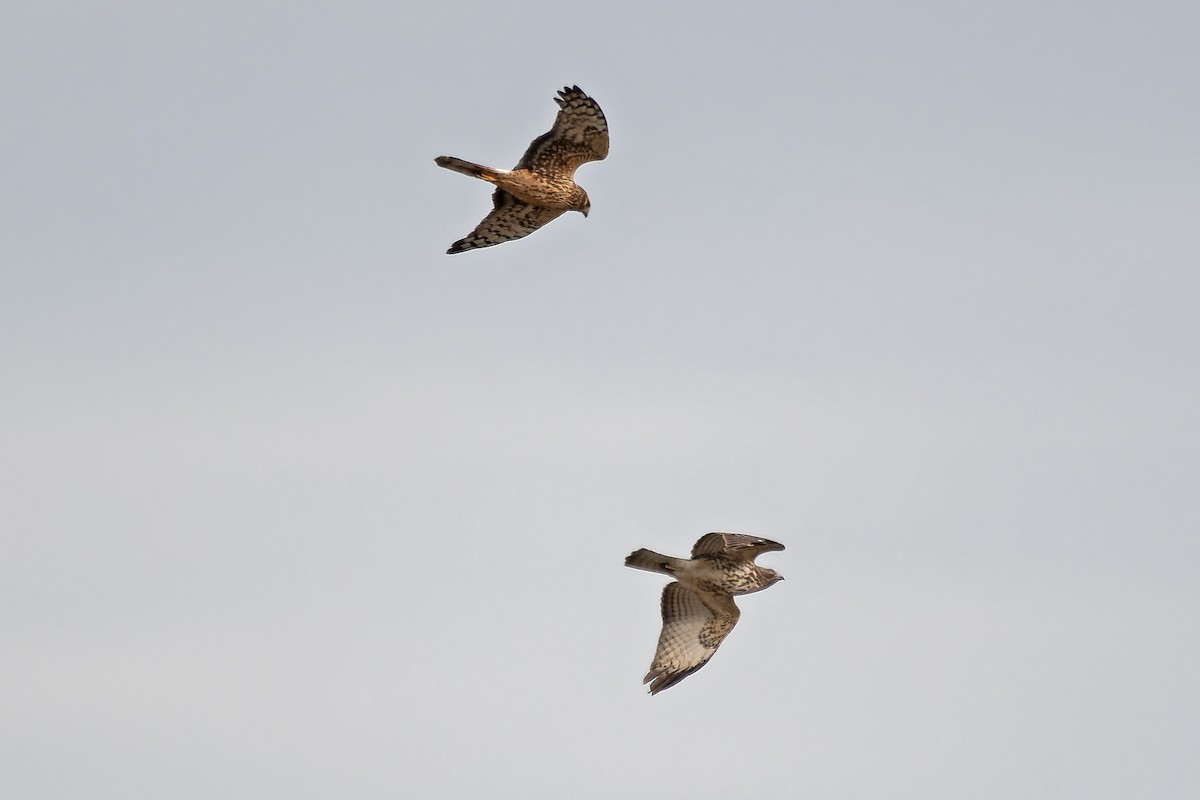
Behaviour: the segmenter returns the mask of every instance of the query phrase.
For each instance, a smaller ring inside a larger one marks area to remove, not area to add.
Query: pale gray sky
[[[841,798],[1188,797],[1200,792],[1200,411],[1200,102],[1199,10],[1193,3],[773,4],[704,12],[693,5],[520,3],[121,3],[117,9],[67,1],[9,10],[0,31],[0,360],[0,537],[0,796],[16,798],[629,798],[752,796]],[[639,546],[680,554],[710,529],[750,530],[789,546],[762,559],[789,580],[742,601],[743,621],[706,669],[654,699],[640,685],[657,637],[660,578],[621,566]],[[594,205],[518,242],[451,258],[442,253],[489,209],[488,187],[434,167],[440,153],[509,167],[553,119],[555,90],[576,82],[601,102],[612,128],[611,157],[578,173]]]

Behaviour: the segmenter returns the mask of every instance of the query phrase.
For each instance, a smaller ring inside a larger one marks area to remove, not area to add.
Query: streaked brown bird
[[[724,532],[711,532],[700,538],[693,547],[690,560],[666,556],[647,549],[639,549],[626,557],[625,566],[669,575],[676,580],[664,588],[661,601],[662,628],[653,662],[642,683],[650,683],[650,693],[655,694],[674,685],[706,664],[739,619],[740,613],[732,597],[760,591],[784,579],[776,571],[753,563],[760,553],[785,550],[782,544],[752,535]]]
[[[590,209],[590,201],[586,192],[573,181],[573,174],[581,164],[606,158],[609,150],[609,133],[605,116],[596,102],[575,86],[564,88],[554,100],[561,107],[551,130],[534,140],[513,170],[496,169],[448,156],[439,156],[434,160],[439,166],[495,184],[492,210],[469,235],[451,245],[447,253],[452,254],[489,246],[524,237],[568,211],[580,211],[586,218]]]

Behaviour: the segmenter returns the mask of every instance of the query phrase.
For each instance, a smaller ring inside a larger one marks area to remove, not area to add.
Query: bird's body
[[[489,167],[449,156],[440,156],[434,160],[439,166],[495,184],[497,188],[493,195],[493,209],[468,236],[454,243],[447,252],[452,254],[478,248],[491,246],[526,236],[567,211],[579,211],[586,217],[590,209],[590,200],[586,192],[573,181],[574,172],[581,164],[605,158],[610,150],[607,122],[599,106],[576,86],[564,88],[556,99],[560,109],[552,129],[533,141],[516,167],[510,170]]]
[[[702,667],[712,656],[739,619],[740,613],[732,597],[760,591],[783,579],[775,570],[759,566],[753,562],[759,553],[784,549],[783,544],[744,534],[712,532],[698,540],[689,559],[667,556],[641,548],[627,556],[625,566],[670,575],[676,580],[664,588],[661,603],[663,626],[652,665],[643,682],[650,684],[651,695],[668,688]]]
[[[778,580],[775,571],[757,566],[754,562],[718,557],[704,557],[692,559],[683,559],[666,556],[642,548],[631,555],[626,559],[626,566],[667,574],[687,588],[699,592],[708,592],[738,596],[760,591]]]
[[[542,175],[527,169],[506,170],[488,167],[452,157],[441,156],[434,160],[439,166],[490,182],[520,201],[550,211],[561,213],[571,210],[581,210],[587,197],[583,189],[569,179]]]

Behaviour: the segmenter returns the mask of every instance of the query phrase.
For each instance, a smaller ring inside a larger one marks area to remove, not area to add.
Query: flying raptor
[[[533,141],[514,169],[506,170],[484,166],[453,157],[439,156],[434,160],[439,166],[495,184],[492,210],[469,235],[452,244],[447,253],[452,254],[489,246],[524,237],[568,211],[580,211],[586,218],[590,209],[590,201],[586,192],[574,182],[573,175],[580,164],[605,159],[609,150],[609,134],[606,119],[598,104],[575,85],[564,88],[555,99],[560,108],[551,130]]]
[[[739,533],[711,532],[700,538],[693,547],[690,559],[675,558],[644,549],[633,552],[624,561],[628,567],[666,574],[676,579],[664,588],[661,601],[662,628],[653,662],[642,683],[650,683],[650,693],[655,694],[674,685],[706,664],[737,622],[740,613],[732,597],[760,591],[784,579],[776,571],[755,564],[754,559],[763,552],[785,550],[783,545],[764,538]]]

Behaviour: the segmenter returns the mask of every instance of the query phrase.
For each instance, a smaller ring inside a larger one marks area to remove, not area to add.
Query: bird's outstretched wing
[[[721,556],[727,558],[751,561],[763,552],[781,551],[786,548],[778,542],[747,534],[723,532],[711,532],[700,538],[693,547],[692,558],[704,556]]]
[[[524,203],[502,189],[496,189],[493,195],[494,208],[477,226],[470,234],[452,244],[446,253],[454,254],[474,249],[492,246],[508,241],[524,237],[561,215],[563,211],[554,211]]]
[[[706,664],[737,622],[740,613],[732,598],[726,595],[695,592],[673,581],[664,588],[661,603],[663,625],[653,662],[642,683],[650,683],[650,693],[655,694],[674,685]]]
[[[561,107],[552,129],[533,141],[515,168],[528,169],[538,173],[568,179],[572,177],[576,169],[584,163],[605,159],[609,151],[609,134],[606,119],[598,104],[577,87],[565,87],[554,101]]]

